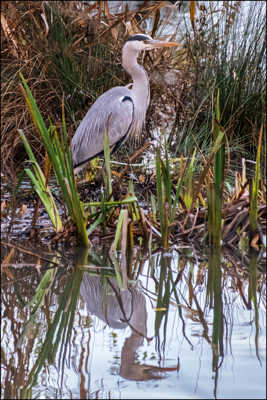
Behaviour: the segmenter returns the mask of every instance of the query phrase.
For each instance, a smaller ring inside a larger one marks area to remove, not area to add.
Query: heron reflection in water
[[[108,131],[111,151],[115,150],[131,135],[137,137],[141,134],[150,100],[150,89],[148,76],[146,70],[137,61],[139,53],[144,50],[150,50],[158,48],[179,46],[179,43],[154,40],[149,36],[142,34],[137,34],[129,37],[122,49],[122,65],[132,78],[133,81],[131,90],[127,87],[119,86],[110,89],[100,96],[91,107],[81,122],[74,135],[72,142],[72,155],[75,174],[80,171],[89,161],[103,153],[104,147],[104,134]]]
[[[144,344],[144,339],[151,340],[147,336],[147,315],[146,300],[144,295],[138,287],[121,290],[118,285],[116,279],[110,278],[107,281],[108,285],[105,287],[100,277],[95,276],[91,276],[86,272],[84,272],[81,286],[80,293],[86,305],[87,310],[90,315],[94,315],[101,320],[107,323],[110,328],[123,330],[130,326],[131,332],[130,336],[125,339],[121,352],[120,376],[126,379],[136,381],[142,381],[162,379],[166,377],[166,373],[178,370],[177,366],[171,367],[162,367],[145,363],[144,364],[137,362],[137,351]]]

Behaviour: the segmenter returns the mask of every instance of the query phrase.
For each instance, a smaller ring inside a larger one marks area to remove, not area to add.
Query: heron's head
[[[125,47],[129,48],[138,52],[144,50],[151,50],[157,48],[170,47],[181,46],[180,44],[173,42],[166,42],[152,39],[149,35],[141,34],[136,34],[131,36],[130,36],[125,43]]]

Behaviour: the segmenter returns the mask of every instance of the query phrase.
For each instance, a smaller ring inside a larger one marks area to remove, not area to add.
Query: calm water
[[[133,258],[134,262],[127,262],[129,280],[123,280],[123,265],[120,257],[111,261],[102,248],[88,254],[80,249],[74,255],[71,251],[55,252],[27,246],[28,254],[25,243],[19,245],[22,249],[11,254],[10,259],[5,259],[13,249],[3,246],[2,258],[6,263],[2,269],[1,396],[6,399],[20,398],[57,399],[94,399],[99,398],[144,399],[201,398],[262,399],[266,397],[266,296],[265,276],[258,265],[256,255],[241,258],[229,253],[204,257],[191,248],[174,249],[171,253],[142,254],[137,251]],[[27,309],[26,305],[37,292],[40,296]],[[35,264],[41,265],[38,272]],[[41,270],[48,267],[47,272]]]

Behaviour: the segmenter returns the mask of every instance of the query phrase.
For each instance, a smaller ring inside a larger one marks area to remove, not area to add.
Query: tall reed
[[[156,178],[157,200],[158,211],[159,215],[162,244],[163,248],[167,248],[170,243],[171,225],[174,220],[175,214],[177,210],[178,202],[183,180],[183,175],[180,176],[177,181],[177,184],[174,189],[174,194],[172,188],[173,186],[171,174],[171,168],[169,160],[168,151],[167,141],[165,139],[164,148],[164,153],[166,159],[162,160],[160,147],[157,148],[156,153]],[[152,202],[152,209],[154,208],[153,201]]]
[[[30,114],[35,125],[39,132],[41,140],[46,150],[53,168],[57,181],[61,189],[63,197],[66,203],[69,215],[77,228],[78,238],[79,242],[87,247],[89,246],[89,241],[86,229],[87,220],[85,214],[83,205],[80,201],[74,177],[71,152],[66,128],[64,112],[64,106],[62,106],[62,123],[63,127],[60,139],[55,127],[51,122],[48,130],[40,113],[31,91],[22,74],[20,75],[23,85],[22,89]],[[40,185],[42,184],[40,175],[39,177]],[[53,206],[52,201],[50,206]]]
[[[259,187],[261,175],[260,169],[261,159],[261,148],[262,140],[263,126],[261,126],[258,142],[257,151],[255,171],[255,175],[251,182],[250,183],[250,206],[249,211],[250,233],[250,243],[254,238],[257,233],[258,215],[258,201]]]
[[[194,145],[191,133],[198,128],[198,140],[204,153],[211,131],[213,107],[212,102],[212,94],[218,89],[220,90],[221,112],[221,124],[227,132],[230,144],[230,149],[236,158],[239,153],[245,151],[254,157],[255,152],[256,134],[251,134],[251,126],[255,126],[257,131],[263,123],[266,129],[266,120],[265,116],[266,102],[265,90],[266,80],[266,4],[262,2],[230,2],[209,2],[198,11],[198,19],[195,23],[195,30],[193,35],[191,26],[188,26],[187,36],[188,60],[195,78],[193,83],[194,91],[192,95],[192,105],[194,109],[194,119],[190,118],[186,143],[187,147]]]
[[[218,247],[221,245],[222,227],[222,215],[223,193],[224,174],[225,160],[225,137],[224,135],[220,146],[215,155],[214,166],[214,183],[210,183],[208,186],[208,221],[209,243],[212,246]],[[213,121],[214,143],[222,132],[220,125],[220,119],[221,117],[219,100],[220,102],[220,92],[218,89],[217,95],[217,99],[215,109],[215,115]]]

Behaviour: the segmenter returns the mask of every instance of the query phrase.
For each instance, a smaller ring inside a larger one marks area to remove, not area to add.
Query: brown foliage
[[[2,170],[6,176],[14,177],[21,168],[21,163],[25,158],[25,152],[17,132],[18,128],[23,129],[39,161],[43,160],[44,152],[37,133],[31,121],[20,87],[19,71],[23,73],[31,89],[43,118],[51,117],[54,124],[61,126],[61,102],[64,94],[67,124],[70,135],[74,133],[77,126],[89,107],[101,93],[113,86],[128,84],[130,79],[121,67],[121,46],[127,35],[142,31],[138,23],[150,13],[157,13],[164,3],[144,4],[141,12],[125,10],[121,13],[114,15],[110,13],[106,1],[83,5],[82,2],[3,1],[2,5],[1,26],[2,30],[1,47],[2,67],[1,71],[2,91],[1,128],[2,135],[1,144]],[[148,70],[166,60],[162,54],[156,54],[156,59],[146,58],[145,63]]]

